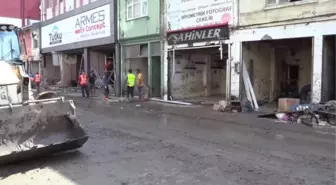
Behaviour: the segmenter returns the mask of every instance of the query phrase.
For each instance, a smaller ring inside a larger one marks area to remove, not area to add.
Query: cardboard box
[[[291,107],[294,105],[300,104],[300,99],[294,98],[280,98],[278,101],[278,112],[291,112]]]

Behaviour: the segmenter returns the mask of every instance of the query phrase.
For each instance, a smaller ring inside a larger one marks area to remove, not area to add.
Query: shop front
[[[106,63],[111,62],[114,64],[113,73],[108,73],[116,76],[115,66],[118,65],[115,61],[117,61],[118,54],[115,43],[116,27],[115,23],[116,21],[114,13],[115,11],[115,4],[114,0],[100,0],[102,1],[97,1],[55,17],[41,23],[41,52],[43,55],[43,67],[45,68],[43,77],[47,79],[47,84],[58,84],[66,86],[72,85],[75,86],[78,75],[83,70],[87,72],[92,71],[98,76],[98,84],[106,71],[105,66]],[[112,79],[118,79],[114,76],[109,78]]]
[[[229,43],[230,27],[233,23],[233,1],[221,0],[216,0],[204,1],[200,0],[179,2],[175,0],[170,0],[167,16],[168,18],[167,24],[168,80],[168,99],[173,100],[185,100],[190,99],[203,101],[211,99],[229,99],[230,95],[228,83],[230,80],[230,64],[230,50]]]
[[[185,99],[199,97],[225,97],[226,91],[227,67],[227,60],[230,54],[227,44],[224,43],[229,37],[229,29],[228,25],[221,25],[219,26],[209,27],[198,29],[193,29],[177,32],[170,32],[167,34],[169,55],[168,63],[169,75],[168,82],[169,80],[169,93],[171,99]]]

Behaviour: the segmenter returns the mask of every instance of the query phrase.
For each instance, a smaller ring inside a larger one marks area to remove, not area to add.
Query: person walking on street
[[[142,101],[143,101],[142,91],[143,89],[144,84],[143,81],[143,75],[140,70],[141,69],[137,69],[137,82],[138,92],[139,100]]]
[[[40,89],[41,75],[37,72],[34,77],[34,81],[37,89],[37,93],[40,93]]]
[[[134,100],[133,99],[134,95],[134,89],[136,77],[132,72],[132,69],[130,69],[128,70],[127,79],[127,96],[129,100]],[[131,99],[130,98],[131,96]]]
[[[109,77],[107,71],[103,77],[104,89],[104,96],[105,100],[108,100],[109,92],[109,85],[108,87],[109,83]]]
[[[96,94],[95,81],[96,83],[96,76],[94,72],[94,70],[91,70],[90,74],[89,75],[89,91],[91,95],[91,96],[95,96]]]
[[[88,78],[84,70],[79,77],[79,83],[81,87],[82,96],[84,99],[86,94],[86,98],[89,98],[88,80]]]

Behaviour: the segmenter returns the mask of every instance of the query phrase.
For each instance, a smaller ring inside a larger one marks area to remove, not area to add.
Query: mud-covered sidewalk
[[[0,185],[23,185],[27,184],[40,185],[52,184],[73,185],[122,185],[150,185],[155,184],[172,185],[176,184],[189,185],[302,185],[335,185],[335,133],[333,128],[312,128],[297,124],[286,124],[258,118],[254,115],[244,114],[231,114],[215,112],[208,107],[201,107],[197,106],[187,107],[151,102],[144,103],[138,108],[135,103],[103,103],[99,98],[88,100],[72,97],[76,103],[79,119],[90,135],[89,141],[77,152],[1,167],[0,172]]]

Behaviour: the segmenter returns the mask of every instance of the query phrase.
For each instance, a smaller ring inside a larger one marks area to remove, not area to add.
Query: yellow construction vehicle
[[[44,92],[39,94],[34,98],[31,86],[31,81],[24,69],[24,65],[21,58],[18,30],[15,26],[6,24],[0,24],[0,165],[35,157],[81,148],[88,139],[88,137],[85,131],[78,121],[75,112],[76,108],[72,100],[67,100],[63,97],[57,97],[55,92]]]

